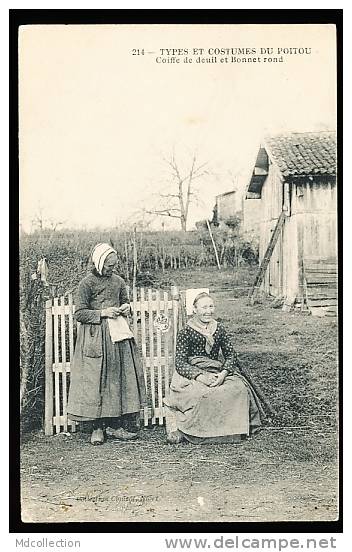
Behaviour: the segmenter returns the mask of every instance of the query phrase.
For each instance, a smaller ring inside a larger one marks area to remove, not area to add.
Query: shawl
[[[112,248],[109,244],[105,243],[98,243],[94,248],[92,252],[92,260],[99,275],[102,275],[102,270],[106,259],[109,254],[113,253],[117,254],[116,250]]]
[[[206,327],[195,317],[192,317],[186,324],[205,337],[206,341],[205,349],[207,354],[209,354],[214,344],[214,334],[217,328],[218,324],[216,320],[212,319]]]

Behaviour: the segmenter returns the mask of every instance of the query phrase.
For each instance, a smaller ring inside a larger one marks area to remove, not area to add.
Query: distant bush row
[[[133,232],[125,232],[117,230],[105,231],[61,231],[51,232],[45,230],[22,236],[20,243],[20,258],[21,282],[36,270],[37,263],[40,258],[45,257],[49,267],[49,281],[56,289],[57,294],[60,295],[76,287],[81,278],[90,270],[90,254],[94,245],[99,242],[110,242],[117,251],[119,258],[118,270],[128,283],[132,284],[134,249],[135,242],[137,263],[136,268],[137,277],[142,273],[157,270],[199,267],[216,265],[216,258],[211,239],[206,228],[190,232],[137,232],[134,236]],[[242,236],[237,229],[221,229],[212,227],[212,231],[221,265],[225,267],[232,267],[255,264],[258,262],[258,245],[252,239]]]

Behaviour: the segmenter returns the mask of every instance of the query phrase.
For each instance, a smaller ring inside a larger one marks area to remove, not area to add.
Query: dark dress
[[[75,317],[78,323],[77,339],[71,367],[70,385],[68,403],[68,417],[72,420],[92,420],[100,418],[115,418],[124,415],[138,412],[146,403],[145,381],[136,343],[134,339],[128,339],[114,343],[111,340],[107,318],[101,318],[101,310],[108,307],[119,306],[129,301],[126,285],[122,278],[114,274],[110,276],[101,276],[95,271],[82,280],[79,286],[75,302]]]

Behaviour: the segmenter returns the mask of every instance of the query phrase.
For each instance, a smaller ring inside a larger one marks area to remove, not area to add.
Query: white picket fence
[[[176,336],[180,321],[181,296],[176,287],[172,287],[171,292],[140,288],[133,290],[131,306],[133,313],[132,327],[141,355],[147,392],[148,405],[141,412],[145,425],[151,424],[163,424],[164,416],[163,398],[169,386],[174,366]],[[75,322],[73,314],[75,309],[71,295],[53,299],[46,302],[45,387],[45,435],[76,430],[76,422],[71,421],[67,415],[67,402],[69,386],[70,365],[74,349],[74,340]]]

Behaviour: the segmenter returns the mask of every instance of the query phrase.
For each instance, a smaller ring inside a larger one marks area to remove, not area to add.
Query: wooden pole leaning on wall
[[[217,250],[216,246],[211,229],[208,219],[206,220],[209,233],[211,239],[215,254],[217,263],[218,269],[221,270],[221,267]]]
[[[44,429],[45,435],[53,435],[53,372],[53,331],[52,308],[52,300],[47,300],[45,304],[46,316],[45,348],[45,414]]]

